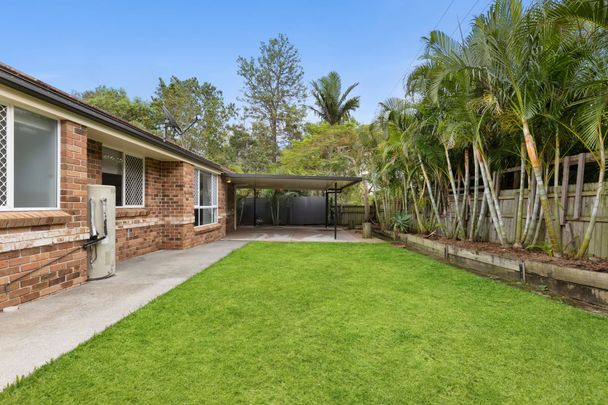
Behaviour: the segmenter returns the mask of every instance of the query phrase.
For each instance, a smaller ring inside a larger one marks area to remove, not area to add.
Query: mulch
[[[512,247],[504,248],[494,243],[488,242],[473,242],[461,240],[455,240],[436,235],[423,235],[419,234],[418,236],[467,249],[481,251],[499,255],[516,260],[526,260],[552,264],[565,267],[570,267],[599,272],[608,272],[608,260],[595,258],[582,259],[578,259],[567,257],[553,257],[540,250],[532,249],[530,250]]]

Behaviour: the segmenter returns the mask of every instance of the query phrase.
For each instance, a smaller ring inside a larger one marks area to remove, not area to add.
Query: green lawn
[[[384,244],[307,244],[251,243],[58,360],[0,394],[0,403],[31,404],[148,402],[153,403],[447,403],[608,403],[608,318],[596,316],[549,299],[450,267],[429,258]]]

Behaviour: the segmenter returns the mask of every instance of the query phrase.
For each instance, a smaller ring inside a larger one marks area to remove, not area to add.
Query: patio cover
[[[297,190],[323,190],[340,191],[361,181],[362,177],[328,176],[298,176],[292,175],[260,174],[225,173],[224,176],[229,183],[235,184],[237,188],[266,189]]]

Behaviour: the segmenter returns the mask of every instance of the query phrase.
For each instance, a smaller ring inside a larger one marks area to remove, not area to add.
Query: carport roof
[[[225,173],[224,176],[228,181],[234,184],[239,188],[275,189],[298,190],[334,190],[337,184],[337,189],[341,190],[362,181],[362,177],[328,176],[306,176],[267,174],[253,174],[231,173]]]

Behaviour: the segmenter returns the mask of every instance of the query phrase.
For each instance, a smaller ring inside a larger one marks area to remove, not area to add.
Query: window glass
[[[14,108],[14,207],[19,208],[51,208],[57,206],[58,157],[57,144],[57,121],[26,110]]]
[[[102,153],[102,184],[116,187],[116,206],[118,207],[123,205],[123,153],[103,146]]]
[[[218,180],[216,175],[215,175],[198,170],[196,170],[194,184],[195,184],[194,197],[195,206],[194,213],[194,225],[197,226],[217,223],[217,188]]]
[[[213,205],[213,186],[212,175],[208,173],[201,172],[201,178],[200,182],[201,184],[201,188],[200,193],[201,199],[200,206],[209,206]]]
[[[215,209],[214,208],[210,208],[208,209],[204,209],[203,212],[203,223],[206,224],[210,224],[215,222],[215,218],[214,213]]]

